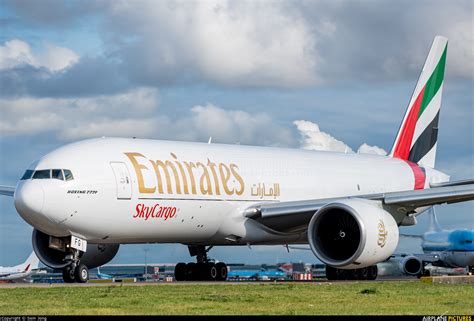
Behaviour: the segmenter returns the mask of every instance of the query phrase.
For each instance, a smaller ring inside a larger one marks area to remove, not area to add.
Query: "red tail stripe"
[[[420,107],[422,102],[425,89],[425,86],[419,94],[414,103],[403,125],[393,156],[400,159],[407,160],[409,156],[410,150],[411,145],[417,121],[419,114]]]
[[[411,168],[413,172],[415,181],[414,188],[416,190],[420,189],[424,189],[426,178],[425,170],[416,164],[409,161],[405,161]]]

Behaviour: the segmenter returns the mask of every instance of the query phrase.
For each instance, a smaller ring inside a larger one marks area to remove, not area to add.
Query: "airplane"
[[[0,267],[0,281],[25,281],[32,274],[34,270],[38,269],[39,264],[39,260],[34,251],[33,251],[24,263],[11,267]]]
[[[230,270],[228,273],[228,279],[245,279],[266,280],[278,280],[287,279],[288,275],[284,272],[276,270],[277,271],[268,271],[263,269],[259,271],[245,270]]]
[[[183,142],[128,138],[95,138],[68,144],[49,153],[32,163],[15,186],[0,186],[0,194],[12,196],[17,213],[34,228],[32,238],[33,247],[40,260],[47,266],[62,270],[64,282],[87,282],[90,269],[107,263],[115,256],[121,244],[156,243],[180,243],[188,246],[190,256],[196,257],[196,263],[178,263],[175,268],[175,280],[226,280],[228,268],[224,262],[215,262],[208,254],[213,246],[232,246],[308,244],[316,257],[326,265],[327,275],[334,278],[351,276],[360,279],[374,279],[377,274],[376,264],[385,260],[393,254],[399,239],[399,226],[416,225],[416,216],[433,205],[474,200],[474,180],[451,181],[448,175],[435,169],[439,115],[447,49],[447,38],[438,36],[434,40],[397,135],[391,153],[387,156],[251,146]]]
[[[97,279],[106,280],[112,279],[114,278],[113,276],[109,274],[103,273],[100,272],[100,267],[97,267],[97,271],[96,275]]]
[[[465,229],[443,230],[439,224],[434,208],[429,209],[430,222],[428,231],[421,235],[401,234],[403,236],[421,239],[423,254],[417,254],[405,255],[401,257],[400,264],[402,271],[408,275],[425,276],[429,276],[430,272],[425,268],[427,264],[438,267],[453,268],[467,268],[469,275],[474,274],[474,230]]]

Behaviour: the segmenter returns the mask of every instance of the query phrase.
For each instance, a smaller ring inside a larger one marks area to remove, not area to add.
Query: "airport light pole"
[[[145,281],[146,281],[148,276],[147,261],[147,253],[149,249],[147,248],[144,249],[145,255],[145,271],[144,275],[145,277]]]

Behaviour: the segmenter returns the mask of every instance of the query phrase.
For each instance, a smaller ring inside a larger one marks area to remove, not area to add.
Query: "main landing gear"
[[[89,273],[88,269],[86,265],[80,263],[79,257],[80,251],[73,249],[71,249],[72,253],[66,257],[66,260],[70,261],[70,263],[64,267],[62,273],[63,279],[65,283],[75,283],[73,282],[82,283],[86,283],[89,278]]]
[[[197,260],[197,263],[178,263],[175,267],[175,279],[178,281],[225,281],[227,278],[227,265],[222,262],[215,263],[208,258],[207,253],[212,247],[198,246],[188,246],[189,251],[191,256],[196,256]]]
[[[340,269],[336,268],[326,265],[326,278],[329,280],[374,280],[377,278],[378,270],[377,266],[375,265],[364,268],[356,269]]]

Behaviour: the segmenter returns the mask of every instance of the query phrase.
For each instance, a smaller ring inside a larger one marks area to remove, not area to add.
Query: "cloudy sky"
[[[15,1],[1,0],[0,8],[0,184],[13,186],[31,161],[66,143],[94,136],[114,136],[195,141],[207,141],[211,135],[214,142],[344,151],[382,153],[389,151],[425,58],[435,35],[443,35],[449,38],[436,167],[457,179],[474,177],[474,103],[473,2],[469,1],[168,1]],[[13,265],[27,256],[31,250],[31,228],[17,215],[11,198],[0,197],[0,265]],[[282,247],[227,248],[217,248],[210,253],[213,257],[228,262],[316,261],[309,251],[287,251]],[[115,263],[142,262],[147,248],[149,262],[173,262],[190,260],[184,245],[130,245],[121,247]],[[440,223],[447,228],[474,227],[474,201],[462,204],[437,207]],[[427,228],[427,218],[421,215],[418,226],[402,228],[404,233],[421,233]],[[399,252],[420,251],[419,244],[412,240],[401,240]]]

